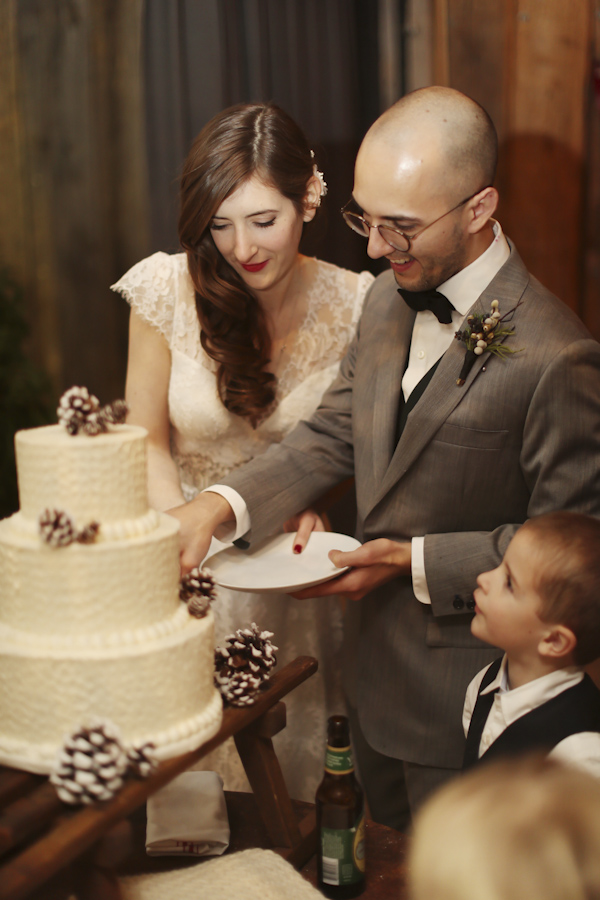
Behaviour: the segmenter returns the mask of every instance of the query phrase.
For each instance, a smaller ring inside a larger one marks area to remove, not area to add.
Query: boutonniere
[[[456,382],[458,386],[464,385],[466,378],[476,359],[486,351],[494,354],[502,358],[521,351],[506,346],[502,341],[507,337],[515,333],[514,327],[507,327],[505,323],[509,316],[513,314],[516,306],[503,316],[499,310],[499,303],[496,299],[491,302],[491,309],[489,314],[470,314],[467,318],[467,326],[464,330],[455,332],[455,338],[466,345],[465,357],[459,377]]]

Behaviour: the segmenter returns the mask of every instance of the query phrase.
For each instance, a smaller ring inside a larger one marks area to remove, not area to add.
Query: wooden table
[[[280,699],[317,671],[317,661],[310,657],[299,657],[271,676],[266,688],[250,708],[225,708],[221,727],[217,735],[196,750],[161,763],[151,776],[144,780],[130,780],[112,800],[89,807],[69,807],[61,803],[47,778],[0,766],[0,900],[20,900],[36,897],[50,900],[55,883],[63,885],[71,869],[76,880],[83,870],[96,870],[89,890],[84,886],[81,890],[91,898],[119,898],[119,893],[107,862],[111,855],[110,845],[126,840],[124,826],[118,826],[144,804],[148,797],[228,738],[233,736],[257,803],[261,821],[273,848],[298,868],[309,859],[316,847],[316,827],[314,809],[303,810],[300,817],[288,794],[271,739],[285,724],[285,708]],[[113,838],[117,825],[121,831]],[[35,893],[44,885],[43,893]]]
[[[240,709],[226,708],[219,734],[195,751],[164,762],[147,780],[130,780],[113,800],[91,807],[69,807],[61,803],[47,778],[0,766],[0,900],[63,900],[74,892],[85,900],[121,900],[115,868],[121,874],[158,871],[198,863],[198,858],[147,857],[145,853],[145,802],[148,797],[229,737],[233,736],[254,793],[225,792],[231,833],[229,853],[253,847],[275,850],[297,867],[308,881],[316,886],[316,826],[314,804],[290,800],[273,747],[272,738],[285,724],[285,708],[280,699],[317,671],[317,661],[309,657],[300,657],[272,676],[267,687],[253,706]],[[404,900],[404,835],[369,821],[367,825],[367,886],[363,900]]]

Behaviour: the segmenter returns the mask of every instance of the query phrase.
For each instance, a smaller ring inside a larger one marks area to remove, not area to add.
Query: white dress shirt
[[[442,325],[431,311],[425,310],[417,313],[413,329],[407,368],[402,380],[402,388],[405,400],[431,367],[439,360],[450,346],[467,313],[510,256],[510,250],[499,223],[493,221],[494,239],[486,251],[468,266],[436,288],[455,306],[451,323]],[[413,590],[419,602],[431,604],[426,578],[424,560],[424,537],[413,537],[411,547],[411,565]]]
[[[482,692],[483,696],[498,689],[483,730],[478,753],[479,758],[508,726],[524,715],[557,696],[564,691],[580,683],[584,676],[583,669],[573,666],[557,670],[511,690],[508,679],[507,660],[505,655],[497,676]],[[569,736],[558,743],[548,755],[552,759],[579,766],[595,776],[600,778],[600,732],[582,732]],[[463,713],[463,728],[466,737],[468,731],[480,686],[488,665],[473,678],[467,689]]]
[[[440,323],[432,312],[425,310],[417,313],[413,329],[407,368],[402,380],[402,388],[405,400],[428,371],[441,357],[449,347],[466,314],[509,257],[510,250],[499,223],[493,221],[494,239],[488,248],[473,262],[439,286],[438,291],[446,296],[455,308],[450,325]],[[224,485],[211,485],[204,490],[221,494],[231,504],[236,520],[234,528],[221,527],[215,535],[222,541],[232,541],[244,535],[250,528],[250,518],[245,502],[236,491]],[[413,590],[418,600],[427,604],[431,602],[427,585],[424,562],[424,537],[413,537],[411,547],[411,563]]]

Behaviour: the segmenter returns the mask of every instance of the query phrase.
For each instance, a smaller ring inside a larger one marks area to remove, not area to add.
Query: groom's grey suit
[[[378,277],[367,297],[357,335],[341,365],[340,373],[309,423],[301,423],[283,443],[230,475],[225,481],[242,495],[251,514],[251,541],[259,540],[343,478],[355,474],[358,512],[357,537],[364,542],[380,537],[401,541],[425,535],[425,567],[431,607],[416,600],[410,577],[396,578],[350,606],[349,643],[357,636],[356,651],[347,656],[346,686],[368,742],[379,752],[402,760],[437,767],[460,767],[464,743],[460,718],[467,684],[474,674],[499,653],[472,638],[470,624],[476,575],[497,565],[515,529],[528,517],[556,509],[569,509],[600,516],[600,347],[573,313],[528,274],[515,249],[473,308],[488,311],[495,298],[503,314],[516,307],[511,323],[515,331],[505,344],[518,352],[502,361],[488,352],[478,358],[463,387],[456,384],[464,356],[465,345],[453,340],[419,402],[410,413],[397,444],[397,419],[403,402],[401,386],[415,315],[399,297],[391,271]]]

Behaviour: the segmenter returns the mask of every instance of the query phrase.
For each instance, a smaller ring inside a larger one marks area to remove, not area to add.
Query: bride
[[[271,103],[237,105],[217,114],[198,135],[185,162],[181,179],[179,235],[184,252],[172,255],[158,252],[137,264],[113,286],[131,305],[126,397],[130,411],[128,421],[147,428],[150,505],[173,514],[205,488],[286,436],[299,420],[310,416],[337,372],[338,365],[352,337],[372,275],[352,272],[298,253],[304,225],[314,218],[327,188],[302,131],[282,109]],[[217,645],[231,632],[252,622],[274,633],[280,665],[306,653],[319,659],[319,672],[286,697],[288,726],[273,739],[291,796],[311,801],[322,772],[327,716],[344,708],[338,680],[342,614],[336,599],[300,601],[287,596],[246,594],[219,589],[214,606]],[[231,740],[201,762],[220,773],[228,790],[249,789]]]

